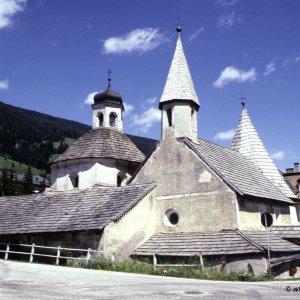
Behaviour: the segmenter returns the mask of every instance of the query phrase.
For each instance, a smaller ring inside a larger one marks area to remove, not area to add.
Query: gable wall
[[[155,189],[147,195],[133,208],[116,222],[113,221],[108,224],[104,229],[99,248],[99,250],[104,251],[104,255],[108,258],[114,256],[117,260],[122,259],[128,259],[129,257],[136,249],[139,246],[151,237],[155,232],[156,217],[155,204]]]
[[[156,207],[157,217],[157,232],[182,231],[206,231],[237,228],[237,210],[236,195],[195,153],[182,142],[175,139],[169,139],[161,142],[160,144],[133,180],[133,183],[138,183],[157,182],[157,203]],[[166,212],[169,208],[176,210],[179,216],[179,221],[177,226],[172,226],[164,220]]]

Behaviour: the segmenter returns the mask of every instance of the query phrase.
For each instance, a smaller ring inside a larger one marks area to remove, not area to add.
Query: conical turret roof
[[[262,172],[265,177],[281,190],[282,193],[291,198],[294,198],[295,196],[287,185],[263,144],[249,116],[244,104],[243,107],[238,126],[234,137],[232,142],[231,149],[238,151],[246,157],[250,159]]]
[[[195,90],[191,75],[186,59],[184,52],[180,35],[181,28],[177,28],[178,36],[175,51],[171,65],[160,101],[160,109],[162,104],[162,103],[173,100],[182,100],[191,101],[195,103],[198,108],[200,105],[199,100]]]

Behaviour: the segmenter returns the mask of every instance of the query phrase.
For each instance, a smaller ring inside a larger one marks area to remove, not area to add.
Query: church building
[[[244,270],[257,274],[265,273],[270,266],[273,273],[278,277],[288,277],[290,266],[300,267],[300,250],[299,201],[285,181],[266,150],[249,116],[245,103],[242,103],[241,115],[231,147],[227,148],[202,139],[198,137],[197,120],[200,104],[184,52],[181,37],[181,28],[177,27],[178,36],[174,54],[159,105],[161,112],[161,140],[157,141],[141,137],[135,137],[123,133],[123,115],[124,109],[122,96],[113,90],[109,75],[107,90],[95,95],[92,107],[92,129],[77,140],[51,165],[51,187],[42,194],[0,198],[0,242],[29,243],[62,247],[89,248],[102,251],[105,257],[119,260],[128,259],[175,263],[183,259],[202,256],[208,265],[227,272]],[[269,240],[267,243],[265,225],[266,219],[273,221],[268,231]]]

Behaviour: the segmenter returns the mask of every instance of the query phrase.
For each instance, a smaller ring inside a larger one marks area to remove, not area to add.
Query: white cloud
[[[251,82],[255,80],[257,75],[255,68],[252,68],[247,71],[245,71],[238,69],[233,66],[227,66],[221,73],[219,77],[212,85],[216,88],[221,88],[231,82]]]
[[[201,27],[192,34],[190,36],[188,39],[189,42],[193,41],[195,39],[204,31],[204,27]]]
[[[152,106],[141,114],[139,115],[135,114],[133,118],[133,125],[136,126],[137,131],[141,131],[141,132],[145,133],[156,123],[161,121],[161,111],[158,109]]]
[[[116,53],[120,54],[121,53],[130,53],[135,51],[140,53],[144,53],[153,50],[161,44],[167,41],[161,32],[160,33],[158,28],[138,28],[130,32],[118,37],[111,37],[103,41],[103,51],[105,54]]]
[[[215,140],[232,140],[233,136],[234,138],[235,133],[235,129],[230,129],[230,130],[217,133],[214,137]]]
[[[8,26],[12,23],[12,17],[17,13],[23,10],[24,10],[25,6],[26,0],[0,0],[0,29],[4,28]]]
[[[300,55],[296,57],[295,58],[295,62],[296,62],[300,61]]]
[[[146,103],[150,105],[152,105],[156,103],[158,99],[158,97],[151,97],[147,99],[146,98]]]
[[[134,106],[128,103],[124,102],[123,103],[125,111],[123,112],[123,116],[127,116],[128,115],[134,110]]]
[[[242,23],[242,20],[240,16],[236,15],[235,11],[230,13],[224,13],[218,18],[217,22],[217,26],[221,28],[221,27],[230,28],[236,24],[237,23]]]
[[[99,93],[97,92],[91,92],[93,93],[89,93],[85,99],[84,102],[86,104],[93,104],[94,102],[94,98],[95,94]]]
[[[285,156],[285,152],[281,150],[282,151],[279,151],[275,152],[270,155],[273,160],[283,160]]]
[[[9,89],[9,83],[8,79],[4,79],[6,80],[0,80],[0,90],[5,90]]]
[[[264,76],[268,76],[269,75],[275,71],[276,71],[276,67],[274,61],[271,62],[265,66],[265,69]]]
[[[282,63],[282,66],[285,67],[289,64],[291,63],[291,59],[289,56],[285,58],[284,59]]]
[[[218,5],[225,6],[232,6],[236,4],[239,0],[216,0],[216,4]]]

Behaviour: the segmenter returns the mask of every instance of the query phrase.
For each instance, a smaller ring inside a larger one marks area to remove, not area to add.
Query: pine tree
[[[25,193],[30,194],[33,192],[35,187],[33,183],[32,176],[31,166],[29,165],[24,175],[24,183]]]

